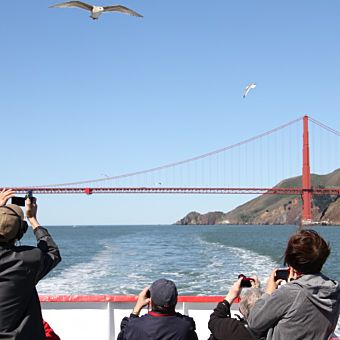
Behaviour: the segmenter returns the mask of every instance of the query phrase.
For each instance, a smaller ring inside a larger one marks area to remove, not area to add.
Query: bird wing
[[[57,4],[50,6],[50,8],[59,8],[74,7],[78,7],[87,10],[92,11],[93,7],[92,5],[79,1],[68,1],[70,2],[66,2]]]
[[[251,83],[247,85],[244,90],[243,97],[244,98],[246,97],[250,90],[256,87],[256,84],[255,83]]]
[[[250,90],[250,85],[247,85],[244,90],[243,94],[243,98],[245,98]]]
[[[117,11],[131,15],[138,17],[143,17],[142,15],[124,6],[120,5],[114,5],[110,6],[104,6],[104,11]]]

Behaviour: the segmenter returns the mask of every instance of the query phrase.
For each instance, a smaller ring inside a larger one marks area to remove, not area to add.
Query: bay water
[[[81,294],[85,295],[102,294],[136,294],[157,279],[163,277],[173,280],[176,284],[181,295],[224,295],[240,273],[250,276],[256,274],[264,285],[266,280],[272,269],[283,265],[282,257],[288,239],[296,230],[296,226],[183,226],[173,225],[145,226],[51,226],[47,228],[60,248],[63,261],[37,285],[40,294]],[[326,227],[314,228],[331,244],[332,252],[324,267],[323,272],[336,280],[340,280],[340,227]],[[35,245],[33,234],[28,232],[22,243]]]
[[[38,284],[38,294],[59,295],[96,295],[100,294],[117,295],[135,295],[155,280],[164,277],[172,280],[176,283],[180,295],[225,295],[232,284],[241,273],[247,276],[258,275],[263,288],[272,269],[283,266],[282,257],[289,237],[297,230],[297,226],[254,226],[250,225],[206,226],[185,226],[171,225],[93,226],[49,226],[48,229],[58,245],[62,256],[62,262]],[[315,228],[331,245],[332,251],[323,269],[323,273],[336,280],[340,281],[340,227],[323,226]],[[21,244],[36,244],[32,232],[27,232]],[[340,323],[335,333],[340,336]]]

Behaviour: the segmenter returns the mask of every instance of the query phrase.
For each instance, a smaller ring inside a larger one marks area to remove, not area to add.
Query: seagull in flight
[[[255,88],[256,87],[256,83],[249,83],[245,88],[244,90],[243,97],[244,98],[247,96],[250,90]]]
[[[115,11],[120,12],[134,16],[139,17],[143,17],[142,15],[126,7],[121,5],[101,6],[97,6],[85,3],[86,2],[78,1],[69,1],[67,2],[59,3],[48,7],[51,8],[57,8],[76,7],[90,11],[91,13],[90,17],[95,20],[96,19],[104,12],[111,12]]]

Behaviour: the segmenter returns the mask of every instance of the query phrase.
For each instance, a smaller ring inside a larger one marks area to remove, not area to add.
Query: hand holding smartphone
[[[276,270],[275,277],[275,281],[280,280],[284,280],[288,282],[289,274],[289,268],[280,268]]]
[[[28,197],[31,201],[32,204],[34,199],[32,190],[30,190],[26,193],[25,197],[15,197],[17,196],[12,197],[11,202],[13,204],[24,207],[25,206],[25,202]]]
[[[254,278],[246,277],[245,275],[241,274],[237,277],[240,278],[242,277],[242,279],[240,287],[244,288],[248,288],[252,287],[252,282],[255,282],[255,279]]]

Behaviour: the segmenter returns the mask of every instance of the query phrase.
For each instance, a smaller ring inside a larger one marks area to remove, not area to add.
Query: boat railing
[[[115,340],[120,330],[120,325],[121,321],[125,316],[129,316],[137,300],[137,296],[117,295],[98,295],[94,296],[72,295],[47,296],[43,295],[40,299],[42,307],[43,318],[49,323],[62,340],[72,340],[76,339],[93,340]],[[199,340],[206,340],[210,337],[210,332],[208,328],[208,323],[210,315],[218,302],[222,301],[225,296],[179,296],[176,311],[194,318],[196,325],[196,330]],[[239,299],[231,307],[232,314],[238,313]],[[141,315],[147,313],[147,309],[143,308]],[[335,335],[331,340],[339,340]]]

